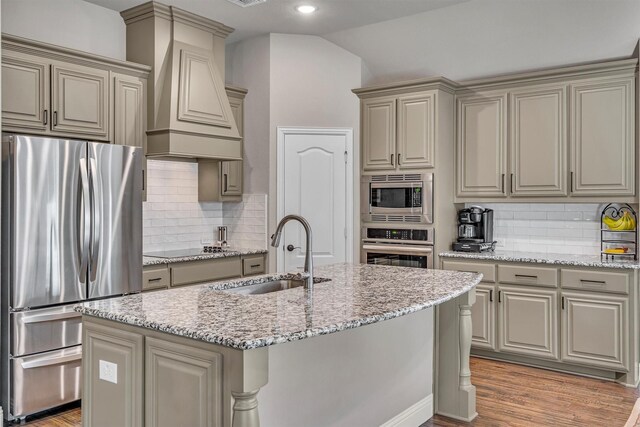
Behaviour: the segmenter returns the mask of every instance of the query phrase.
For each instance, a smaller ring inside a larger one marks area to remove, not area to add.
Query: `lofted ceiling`
[[[459,80],[615,58],[629,57],[634,51],[640,37],[640,0],[268,0],[264,3],[245,8],[239,7],[225,0],[161,0],[164,2],[221,22],[236,29],[227,41],[235,42],[265,33],[317,34],[362,58],[366,68],[364,84],[440,75]],[[86,0],[113,10],[120,11],[144,2],[146,0]],[[304,2],[320,7],[317,12],[308,16],[299,15],[293,8]]]
[[[415,14],[463,2],[469,0],[271,0],[244,8],[231,3],[226,0],[161,0],[160,2],[180,8],[223,23],[237,30],[229,36],[228,41],[233,42],[267,33],[279,33],[321,35]],[[148,1],[148,0],[85,0],[118,12]],[[293,9],[300,4],[311,4],[319,7],[316,12],[310,15],[302,15]]]

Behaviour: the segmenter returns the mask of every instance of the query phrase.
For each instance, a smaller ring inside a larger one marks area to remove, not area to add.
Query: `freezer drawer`
[[[81,320],[81,314],[74,311],[72,305],[66,306],[26,311],[27,312],[10,313],[11,325],[11,355],[17,356],[52,350],[81,344],[82,325]]]
[[[20,417],[81,399],[81,369],[82,347],[77,346],[71,348],[53,351],[25,357],[11,359],[11,416]]]

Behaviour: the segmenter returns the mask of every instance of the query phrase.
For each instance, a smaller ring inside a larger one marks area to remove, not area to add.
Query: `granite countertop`
[[[203,253],[195,255],[172,257],[160,257],[143,255],[143,266],[157,265],[192,261],[213,259],[258,254],[265,254],[269,252],[264,249],[253,249],[231,248],[217,253]]]
[[[581,255],[561,254],[541,253],[518,251],[503,251],[497,250],[494,252],[486,252],[478,253],[449,251],[440,253],[439,256],[443,258],[458,258],[482,260],[545,264],[570,266],[627,269],[640,269],[640,262],[635,260],[608,260],[603,259],[598,255]]]
[[[239,279],[89,302],[76,306],[76,310],[88,315],[244,350],[288,342],[341,331],[394,318],[440,304],[467,292],[481,282],[481,274],[437,270],[357,264],[335,264],[316,268],[313,272],[317,278],[326,278],[331,280],[315,284],[311,293],[301,287],[260,295],[244,295],[226,292],[221,290],[291,276],[285,274],[256,276],[249,279]]]

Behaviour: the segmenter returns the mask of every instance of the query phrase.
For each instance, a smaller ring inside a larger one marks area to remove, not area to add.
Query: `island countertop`
[[[140,294],[89,302],[76,306],[76,310],[87,315],[243,350],[283,343],[341,331],[398,317],[443,303],[467,292],[476,286],[483,276],[479,274],[438,270],[345,263],[319,267],[314,270],[315,277],[331,280],[315,284],[312,293],[301,287],[260,295],[244,295],[226,292],[222,290],[290,276],[285,274],[272,274]]]

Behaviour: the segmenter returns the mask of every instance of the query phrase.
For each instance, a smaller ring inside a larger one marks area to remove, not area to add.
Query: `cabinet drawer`
[[[553,268],[537,267],[520,266],[502,265],[498,265],[498,278],[501,283],[508,283],[524,285],[528,285],[548,287],[558,287],[558,278],[557,269]]]
[[[158,267],[144,268],[143,273],[143,280],[142,287],[143,291],[148,290],[154,289],[165,288],[169,286],[170,282],[170,275],[169,270],[167,266]]]
[[[590,271],[563,269],[561,271],[561,287],[569,289],[576,289],[588,291],[592,291],[607,292],[625,294],[629,294],[629,275],[625,273]]]
[[[481,273],[483,276],[482,282],[494,283],[496,280],[496,267],[494,264],[484,263],[478,263],[459,261],[442,261],[443,269],[447,270],[464,272]]]
[[[242,273],[242,264],[239,256],[236,257],[180,263],[171,266],[172,282],[172,286],[176,286],[199,283],[234,277],[241,277]]]
[[[265,272],[265,266],[264,257],[260,256],[258,257],[245,258],[242,260],[243,270],[243,275],[246,276],[258,274],[261,274]]]

